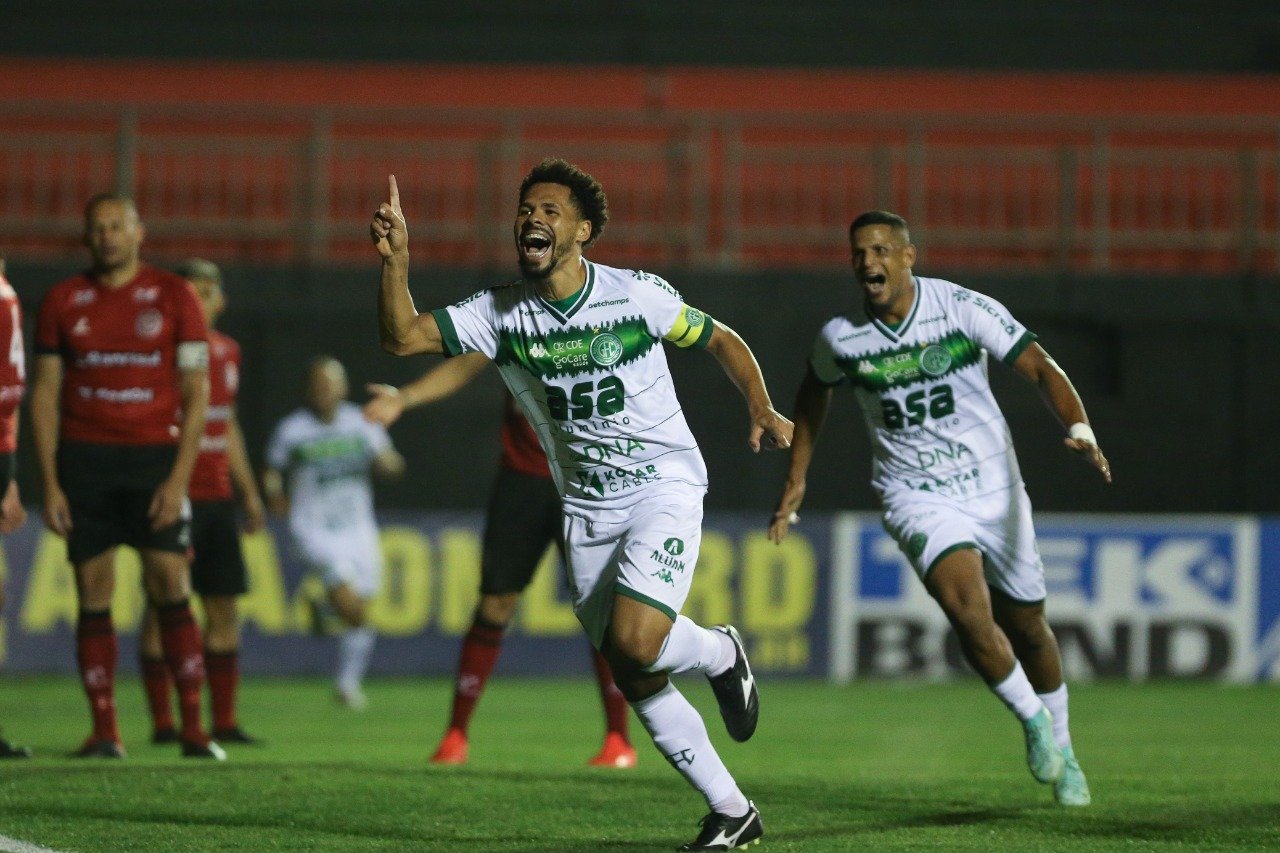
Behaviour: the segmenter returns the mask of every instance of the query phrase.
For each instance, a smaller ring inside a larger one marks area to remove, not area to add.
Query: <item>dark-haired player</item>
[[[612,667],[617,684],[668,761],[704,796],[711,809],[697,837],[684,850],[733,849],[763,835],[759,812],[743,794],[712,746],[700,715],[669,680],[669,672],[700,671],[710,679],[730,736],[742,742],[755,733],[759,696],[740,637],[731,626],[704,629],[679,613],[690,587],[699,550],[707,470],[675,394],[662,343],[709,350],[748,401],[750,447],[789,445],[792,424],[773,409],[758,364],[739,335],[691,306],[664,280],[649,273],[606,267],[584,259],[583,250],[599,237],[607,219],[607,203],[600,183],[564,160],[545,160],[522,181],[513,232],[522,277],[514,283],[486,290],[450,307],[418,314],[408,290],[408,234],[394,178],[390,179],[390,198],[376,211],[370,231],[382,260],[379,310],[383,348],[396,354],[481,352],[493,360],[545,451],[563,504],[568,580],[576,616]]]
[[[508,393],[504,399],[499,470],[492,487],[486,516],[481,565],[480,595],[471,625],[460,649],[449,725],[432,759],[434,763],[463,764],[468,758],[468,724],[501,650],[502,642],[523,590],[528,586],[544,553],[553,543],[562,554],[560,501],[546,458],[531,427]],[[481,353],[469,353],[443,362],[422,376],[398,389],[385,385],[369,385],[372,398],[364,407],[365,418],[388,427],[406,410],[438,401],[452,395],[478,375],[491,361]],[[601,749],[588,763],[593,766],[628,768],[635,766],[636,753],[628,738],[627,705],[604,658],[593,648],[593,661],[606,718],[606,735]]]
[[[1052,783],[1059,804],[1088,806],[1091,794],[1070,743],[1067,694],[1057,643],[1044,615],[1045,581],[1029,505],[1007,425],[987,381],[989,353],[1035,384],[1067,433],[1066,445],[1111,481],[1110,467],[1099,448],[1079,397],[1065,373],[1001,303],[948,281],[913,275],[916,252],[904,219],[886,211],[871,211],[856,218],[848,229],[859,304],[824,325],[815,343],[795,405],[795,434],[787,480],[770,527],[770,538],[782,541],[803,499],[814,443],[825,419],[833,387],[848,382],[860,404],[873,444],[873,484],[883,503],[885,525],[953,626],[967,660],[1024,726],[1028,766],[1037,782]]]
[[[244,531],[253,533],[264,526],[264,511],[236,415],[236,403],[242,355],[237,341],[214,328],[226,305],[221,270],[210,261],[193,257],[176,270],[194,286],[209,329],[209,369],[210,397],[204,433],[188,491],[192,508],[192,587],[201,597],[205,612],[204,649],[214,738],[220,743],[256,743],[237,723],[236,698],[239,676],[239,627],[236,599],[247,591],[247,572],[242,553],[235,498],[238,493],[245,518]],[[177,741],[170,698],[171,679],[162,652],[159,625],[154,608],[148,607],[140,642],[140,666],[153,725],[153,744]]]
[[[187,489],[203,432],[208,396],[208,332],[193,287],[179,276],[142,263],[139,255],[145,232],[132,199],[115,193],[93,197],[84,209],[85,241],[92,259],[91,268],[52,287],[40,306],[36,341],[36,371],[32,396],[34,438],[42,482],[45,526],[67,539],[68,557],[74,566],[79,604],[77,659],[93,722],[93,731],[75,756],[121,758],[125,753],[119,736],[114,691],[118,646],[110,612],[117,547],[133,546],[141,555],[145,592],[158,611],[164,656],[177,688],[181,721],[181,751],[184,756],[223,759],[226,753],[206,735],[199,716],[204,664],[200,633],[189,606],[190,508]]]

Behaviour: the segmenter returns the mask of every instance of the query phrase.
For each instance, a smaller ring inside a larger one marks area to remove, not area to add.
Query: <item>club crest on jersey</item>
[[[146,339],[157,337],[163,329],[163,316],[158,310],[149,309],[138,313],[135,322],[135,332],[141,337]]]
[[[920,366],[924,373],[930,376],[940,376],[947,372],[952,363],[952,357],[949,351],[944,347],[936,344],[932,344],[924,349],[920,355]]]
[[[96,298],[96,293],[94,289],[87,288],[76,291],[72,296],[71,303],[74,306],[82,306],[90,304],[94,302]]]
[[[610,367],[621,359],[624,349],[621,339],[616,335],[610,332],[606,332],[596,336],[591,342],[589,350],[592,361],[602,367]]]

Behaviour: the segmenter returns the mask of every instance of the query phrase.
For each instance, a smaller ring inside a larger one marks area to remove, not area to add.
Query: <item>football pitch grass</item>
[[[633,718],[632,738],[641,753],[638,769],[627,771],[586,768],[585,761],[598,748],[603,725],[593,681],[494,678],[471,725],[471,761],[466,767],[436,768],[425,761],[442,731],[451,684],[444,680],[374,680],[369,686],[370,708],[360,714],[334,706],[327,683],[317,679],[247,679],[241,690],[241,722],[266,746],[229,746],[226,764],[179,759],[176,747],[150,746],[139,684],[127,678],[117,687],[127,761],[76,760],[63,757],[87,733],[87,714],[78,683],[70,678],[0,679],[0,722],[11,741],[34,747],[35,759],[0,762],[0,851],[34,844],[63,851],[288,850],[663,850],[693,839],[705,806],[658,754]],[[903,850],[932,848],[990,850],[1255,849],[1280,847],[1280,691],[1274,688],[1227,688],[1204,684],[1080,685],[1072,687],[1072,732],[1095,799],[1090,808],[1066,810],[1054,805],[1050,788],[1034,784],[1024,765],[1021,730],[996,699],[975,683],[936,685],[855,684],[848,686],[764,679],[760,728],[748,744],[733,744],[725,734],[708,687],[700,678],[680,677],[678,684],[704,714],[714,742],[744,790],[760,807],[766,833],[759,850]]]

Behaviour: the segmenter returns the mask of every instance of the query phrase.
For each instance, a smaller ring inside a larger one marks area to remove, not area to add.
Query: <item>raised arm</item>
[[[454,357],[439,364],[417,379],[398,388],[384,384],[372,384],[365,386],[372,399],[363,407],[363,414],[366,420],[389,427],[407,410],[420,406],[432,404],[453,395],[468,384],[491,362],[483,353],[471,352]]]
[[[1068,376],[1038,343],[1032,343],[1013,361],[1013,368],[1024,377],[1037,385],[1047,406],[1055,415],[1069,436],[1064,441],[1066,446],[1098,470],[1107,483],[1113,481],[1110,466],[1097,443],[1081,400]]]
[[[768,538],[779,544],[787,534],[791,525],[798,520],[797,512],[801,505],[806,492],[807,472],[811,463],[814,448],[828,412],[832,389],[822,384],[810,368],[806,372],[797,394],[794,409],[794,430],[786,482],[769,527]]]
[[[765,449],[784,449],[790,446],[793,426],[791,422],[773,409],[759,366],[747,345],[734,330],[715,320],[715,326],[706,348],[717,360],[747,401],[750,420],[749,444],[754,452],[760,452],[763,436]]]
[[[381,280],[378,303],[380,340],[384,350],[396,355],[407,355],[421,353],[440,354],[444,352],[443,341],[438,325],[430,313],[418,314],[408,287],[408,270],[409,260],[407,227],[401,206],[395,176],[389,177],[389,200],[381,204],[375,213],[371,225],[371,237],[382,259]]]

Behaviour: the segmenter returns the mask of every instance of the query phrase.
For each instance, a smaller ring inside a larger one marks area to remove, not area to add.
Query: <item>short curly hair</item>
[[[576,166],[561,158],[546,158],[536,165],[523,180],[520,187],[519,199],[523,200],[529,188],[537,183],[552,183],[568,187],[580,216],[591,223],[591,234],[584,244],[584,248],[592,245],[603,233],[609,217],[607,198],[601,184],[593,177]]]

